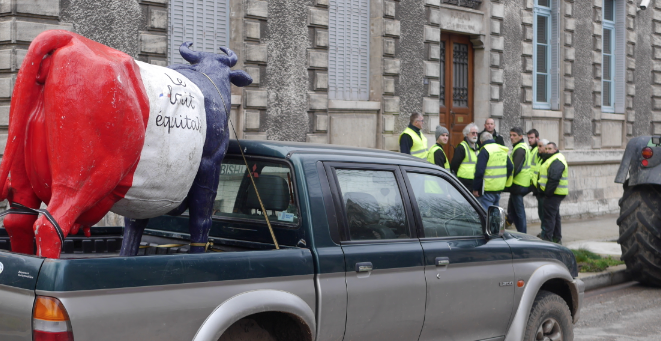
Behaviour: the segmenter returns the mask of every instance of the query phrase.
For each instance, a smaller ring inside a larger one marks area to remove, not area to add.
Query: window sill
[[[604,120],[624,121],[625,120],[625,116],[624,114],[612,113],[603,113],[602,111],[601,115],[601,119]]]
[[[532,117],[543,118],[556,118],[560,119],[564,116],[562,111],[542,110],[537,109],[533,109],[532,112]]]
[[[328,105],[328,110],[349,111],[376,111],[381,110],[381,102],[371,101],[356,101],[334,100],[329,100]]]

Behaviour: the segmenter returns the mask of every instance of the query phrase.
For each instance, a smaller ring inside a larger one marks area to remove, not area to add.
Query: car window
[[[478,212],[454,186],[439,176],[409,172],[407,175],[415,196],[422,221],[425,237],[475,236],[482,235],[482,223]]]
[[[294,188],[292,182],[292,176],[290,167],[284,163],[262,160],[249,159],[248,164],[252,173],[258,192],[270,221],[291,224],[298,224],[299,215],[294,196]],[[251,181],[243,159],[229,157],[224,159],[221,169],[218,189],[213,208],[213,215],[221,217],[244,218],[265,221],[257,195]]]
[[[394,173],[390,171],[360,170],[350,169],[336,169],[335,173],[339,184],[346,216],[350,238],[352,240],[367,240],[388,239],[411,238],[400,190]]]

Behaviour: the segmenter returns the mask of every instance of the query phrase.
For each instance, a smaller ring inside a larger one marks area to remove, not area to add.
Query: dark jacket
[[[434,154],[434,158],[435,164],[443,168],[445,167],[446,158],[445,154],[443,150],[442,151],[443,147],[441,144],[437,143],[436,143],[441,149],[435,151]]]
[[[411,154],[411,149],[413,145],[413,141],[411,137],[407,134],[403,134],[400,139],[400,152],[403,153],[407,154]],[[409,123],[408,128],[410,128],[418,134],[418,136],[422,136],[421,135],[420,129],[416,127]]]
[[[565,169],[565,165],[559,160],[554,160],[548,169],[547,176],[547,184],[544,192],[545,196],[551,196],[556,195],[554,193],[558,186],[563,173]],[[557,152],[548,156],[550,157],[560,152]]]
[[[504,140],[502,136],[498,134],[498,132],[494,130],[493,134],[492,134],[495,141],[495,143],[505,146]],[[480,144],[481,139],[481,135],[487,130],[484,130],[478,134],[478,144],[480,149],[482,146],[481,142]]]
[[[466,156],[464,148],[457,145],[454,150],[454,154],[452,159],[450,163],[450,169],[452,173],[456,175],[463,161]],[[466,179],[457,177],[460,181],[467,189],[471,190],[473,187],[473,179]],[[466,137],[464,139],[468,144],[470,149],[470,144]],[[477,143],[474,150],[477,151]]]
[[[486,149],[482,149],[479,154],[476,166],[475,178],[473,184],[473,190],[479,193],[500,193],[498,192],[483,192],[484,180],[484,176],[489,158],[489,154]],[[512,173],[513,169],[513,165],[511,161],[508,156],[507,161],[507,176],[509,177]],[[484,146],[492,143],[497,143],[493,140],[488,140],[484,142]]]
[[[526,153],[524,149],[519,149],[514,152],[512,156],[513,164],[513,177],[515,177],[522,171],[525,164],[525,157]],[[516,184],[512,184],[507,191],[513,194],[524,195],[529,193],[529,186],[521,186]],[[517,146],[517,145],[521,143],[525,143],[523,139],[522,140],[514,144],[513,148]]]

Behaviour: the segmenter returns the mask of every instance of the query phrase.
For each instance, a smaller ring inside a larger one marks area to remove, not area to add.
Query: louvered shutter
[[[168,64],[174,64],[187,63],[181,56],[179,52],[180,45],[185,41],[190,41],[194,44],[192,48],[197,51],[201,51],[219,53],[219,46],[229,46],[229,0],[171,0],[168,15],[170,24],[170,28],[168,32],[169,47],[168,52]]]
[[[615,30],[614,53],[614,84],[615,88],[614,95],[614,105],[616,113],[625,113],[626,91],[626,14],[626,0],[615,0],[614,3]]]
[[[559,21],[560,11],[559,0],[551,0],[551,10],[550,49],[550,84],[551,88],[550,95],[551,110],[559,110],[559,80],[560,76],[559,57],[560,50],[559,27]]]
[[[341,100],[369,100],[369,0],[331,0],[329,14],[329,98]]]

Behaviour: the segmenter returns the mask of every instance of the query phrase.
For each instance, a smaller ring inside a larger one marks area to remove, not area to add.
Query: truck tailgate
[[[43,258],[0,251],[0,340],[7,341],[25,341],[32,340],[32,313],[35,297],[35,288],[39,271],[44,260]]]

